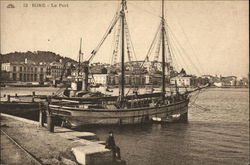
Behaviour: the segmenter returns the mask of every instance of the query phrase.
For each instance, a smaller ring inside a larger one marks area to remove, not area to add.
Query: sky
[[[166,20],[169,28],[168,32],[174,36],[177,40],[173,42],[180,52],[173,55],[174,61],[174,66],[179,69],[183,67],[186,69],[187,73],[199,75],[204,74],[246,77],[249,73],[249,28],[248,1],[188,1],[173,1],[165,1],[165,10]],[[16,51],[22,52],[31,51],[51,51],[70,58],[76,59],[78,56],[80,38],[83,38],[82,50],[85,58],[89,56],[91,52],[98,44],[110,24],[120,2],[118,1],[99,1],[38,1],[34,2],[30,1],[1,1],[1,50],[1,54],[4,54]],[[127,20],[133,44],[136,54],[137,60],[144,60],[160,21],[161,9],[161,1],[137,1],[131,0],[127,2]],[[103,62],[110,63],[114,44],[112,33],[107,39],[94,58],[92,62]],[[14,4],[15,8],[6,8],[9,3]],[[38,4],[46,6],[44,7],[33,7]]]

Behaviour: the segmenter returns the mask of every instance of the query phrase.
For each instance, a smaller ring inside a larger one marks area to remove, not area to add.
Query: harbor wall
[[[76,163],[87,165],[100,165],[104,163],[107,164],[114,164],[111,150],[105,149],[102,141],[99,141],[97,136],[93,133],[89,132],[79,132],[75,131],[65,128],[55,126],[54,133],[49,132],[46,127],[41,127],[38,122],[14,116],[1,113],[1,131],[5,132],[22,146],[30,153],[36,157],[42,164],[78,164]],[[7,164],[11,161],[7,159],[2,159],[3,163]],[[6,146],[1,146],[1,150],[3,147],[3,152],[8,152],[8,150],[4,150]],[[1,138],[3,136],[1,133]]]

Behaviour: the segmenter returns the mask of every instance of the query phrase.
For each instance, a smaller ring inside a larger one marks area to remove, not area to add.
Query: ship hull
[[[39,103],[35,102],[34,103],[32,102],[0,102],[0,113],[5,113],[15,115],[24,114],[33,113],[31,112],[38,113],[39,111]]]
[[[107,109],[90,110],[75,108],[55,106],[51,105],[50,108],[53,114],[69,122],[71,126],[75,127],[83,125],[106,125],[119,124],[117,125],[126,124],[135,124],[146,123],[151,122],[153,117],[161,118],[163,120],[173,115],[180,114],[180,120],[187,121],[188,107],[189,99],[172,104],[155,107],[149,107],[137,108],[127,109],[105,110]]]

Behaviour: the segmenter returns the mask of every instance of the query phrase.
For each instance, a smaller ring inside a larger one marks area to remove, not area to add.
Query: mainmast
[[[164,0],[162,0],[162,15],[161,24],[162,24],[161,28],[162,34],[162,98],[163,102],[165,99],[165,95],[166,91],[165,86],[165,35],[164,37],[165,33],[165,29],[164,22],[165,21],[164,16]]]
[[[125,53],[125,49],[124,32],[125,12],[124,13],[125,7],[125,2],[126,4],[125,0],[122,0],[122,8],[120,12],[121,22],[122,35],[121,42],[121,50],[122,48],[121,53],[121,106],[123,106],[124,97],[124,93],[125,79],[125,68],[124,63]]]

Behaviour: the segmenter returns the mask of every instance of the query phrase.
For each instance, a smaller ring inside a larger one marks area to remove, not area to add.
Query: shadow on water
[[[140,132],[146,133],[150,133],[153,131],[159,131],[159,130],[167,128],[171,130],[176,130],[176,129],[184,131],[184,130],[188,125],[188,123],[160,123],[156,124],[156,123],[151,122],[149,123],[139,124],[135,124],[117,125],[92,125],[82,126],[74,128],[74,130],[82,132],[85,131],[95,132],[95,133],[99,131],[105,132],[108,134],[109,131],[112,131],[116,133],[116,134],[120,134],[127,133],[125,134],[132,133],[142,133]]]

